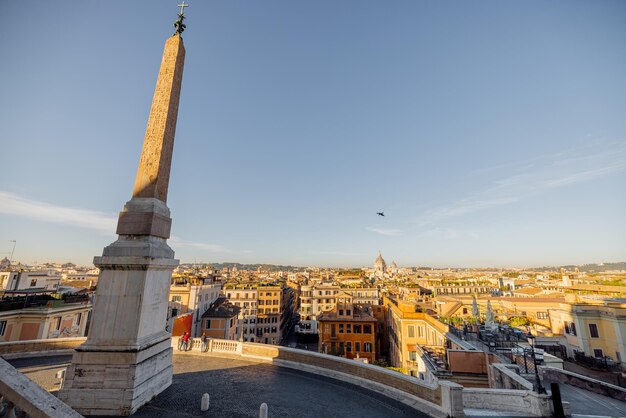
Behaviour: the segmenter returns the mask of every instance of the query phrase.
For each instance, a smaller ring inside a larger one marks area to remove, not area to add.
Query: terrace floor
[[[425,417],[429,415],[417,414],[415,410],[397,401],[360,387],[314,374],[264,363],[259,363],[230,358],[184,355],[173,355],[174,377],[172,385],[148,404],[141,408],[133,417],[209,417],[258,417],[261,403],[267,403],[270,417]],[[70,364],[71,356],[50,357],[10,360],[11,364],[34,381],[51,392],[58,390],[58,381],[55,377],[56,371]],[[210,409],[204,413],[200,411],[200,403],[203,392],[210,394]]]

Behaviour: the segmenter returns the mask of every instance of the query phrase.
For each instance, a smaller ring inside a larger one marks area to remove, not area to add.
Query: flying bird
[[[376,212],[377,215],[384,217],[385,216],[384,212]]]

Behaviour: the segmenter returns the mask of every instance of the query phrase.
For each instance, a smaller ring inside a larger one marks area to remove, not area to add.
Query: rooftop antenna
[[[8,241],[13,243],[13,246],[10,257],[10,265],[12,265],[13,257],[16,244],[16,240],[12,240]]]

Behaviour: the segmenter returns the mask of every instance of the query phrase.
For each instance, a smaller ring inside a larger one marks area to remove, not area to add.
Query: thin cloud
[[[180,248],[189,248],[198,249],[210,252],[219,253],[227,253],[231,252],[221,245],[215,244],[196,242],[187,241],[175,236],[169,238],[169,242],[172,246]]]
[[[456,240],[461,239],[465,240],[470,239],[479,239],[479,234],[470,231],[466,231],[450,228],[434,228],[429,230],[425,231],[421,234],[423,237],[436,239],[449,240]]]
[[[117,217],[107,213],[85,209],[65,207],[46,202],[26,198],[10,192],[0,191],[0,213],[27,218],[42,222],[61,224],[96,231],[109,236],[115,235]],[[172,245],[181,248],[193,248],[213,252],[229,252],[222,245],[189,241],[173,236],[169,240]]]
[[[0,191],[0,213],[22,217],[39,221],[61,224],[94,230],[109,235],[114,235],[116,220],[116,216],[102,212],[77,208],[59,206],[54,204],[25,198],[9,192],[4,191]]]
[[[397,229],[375,228],[377,227],[366,227],[365,229],[368,231],[376,233],[381,235],[388,236],[397,236],[401,235],[405,232],[404,231]]]
[[[509,205],[552,189],[587,182],[626,171],[626,141],[607,143],[601,147],[596,143],[548,156],[534,158],[525,162],[514,163],[510,164],[518,172],[496,180],[479,192],[466,196],[446,205],[425,211],[415,219],[416,223],[423,226],[432,224],[450,218],[502,206]]]
[[[345,256],[361,256],[364,254],[360,253],[352,252],[332,251],[310,251],[310,254],[315,255],[324,255]]]

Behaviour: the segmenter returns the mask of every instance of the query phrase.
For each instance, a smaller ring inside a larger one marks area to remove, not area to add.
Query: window
[[[355,352],[360,352],[361,350],[361,343],[359,342],[355,342]]]
[[[0,336],[4,336],[6,329],[7,321],[0,321]]]
[[[589,324],[589,328],[591,337],[594,338],[599,338],[599,336],[598,329],[596,324]]]
[[[409,354],[409,360],[412,361],[416,361],[417,359],[417,352],[415,351],[410,351]]]
[[[358,324],[354,324],[356,325],[353,325],[353,333],[357,334],[361,334],[362,332],[362,325]]]
[[[351,333],[352,331],[352,326],[351,324],[347,324],[346,327],[346,333]]]
[[[365,342],[364,345],[364,352],[370,353],[371,351],[372,353],[372,344],[368,342]]]
[[[536,317],[538,319],[548,319],[548,313],[546,312],[537,312]]]
[[[370,325],[364,325],[363,328],[363,333],[367,334],[371,334],[372,332],[372,326]]]
[[[75,318],[75,325],[78,326],[80,325],[82,317],[82,313],[78,313]]]
[[[31,287],[35,287],[37,285],[37,281],[36,279],[32,279],[30,285]]]
[[[59,330],[61,325],[61,317],[58,317],[54,318],[55,323],[54,326],[55,330]]]
[[[594,354],[594,357],[597,358],[601,358],[603,357],[603,353],[602,349],[595,349],[593,350]]]
[[[411,338],[415,338],[415,326],[413,325],[409,325],[408,328],[408,337]]]
[[[211,327],[211,320],[209,319],[207,319],[205,324],[205,328],[208,329],[212,328]]]
[[[180,295],[173,295],[171,301],[174,302],[180,302],[182,299]]]
[[[344,333],[344,324],[339,324],[339,333]]]
[[[349,309],[346,310],[346,315],[349,316],[351,315],[351,310]]]
[[[178,309],[176,308],[172,308],[171,315],[171,317],[176,317],[178,312]]]
[[[336,326],[335,324],[331,324],[331,338],[337,337],[336,336]]]
[[[352,351],[352,344],[349,340],[347,343],[346,341],[346,351],[347,353],[351,353]]]
[[[344,352],[344,342],[339,342],[339,350],[340,354],[343,354]]]
[[[344,315],[344,313],[343,309],[340,309],[339,311],[339,315],[342,316]]]
[[[576,328],[575,324],[572,321],[569,326],[570,334],[574,335],[575,336],[577,335]]]

